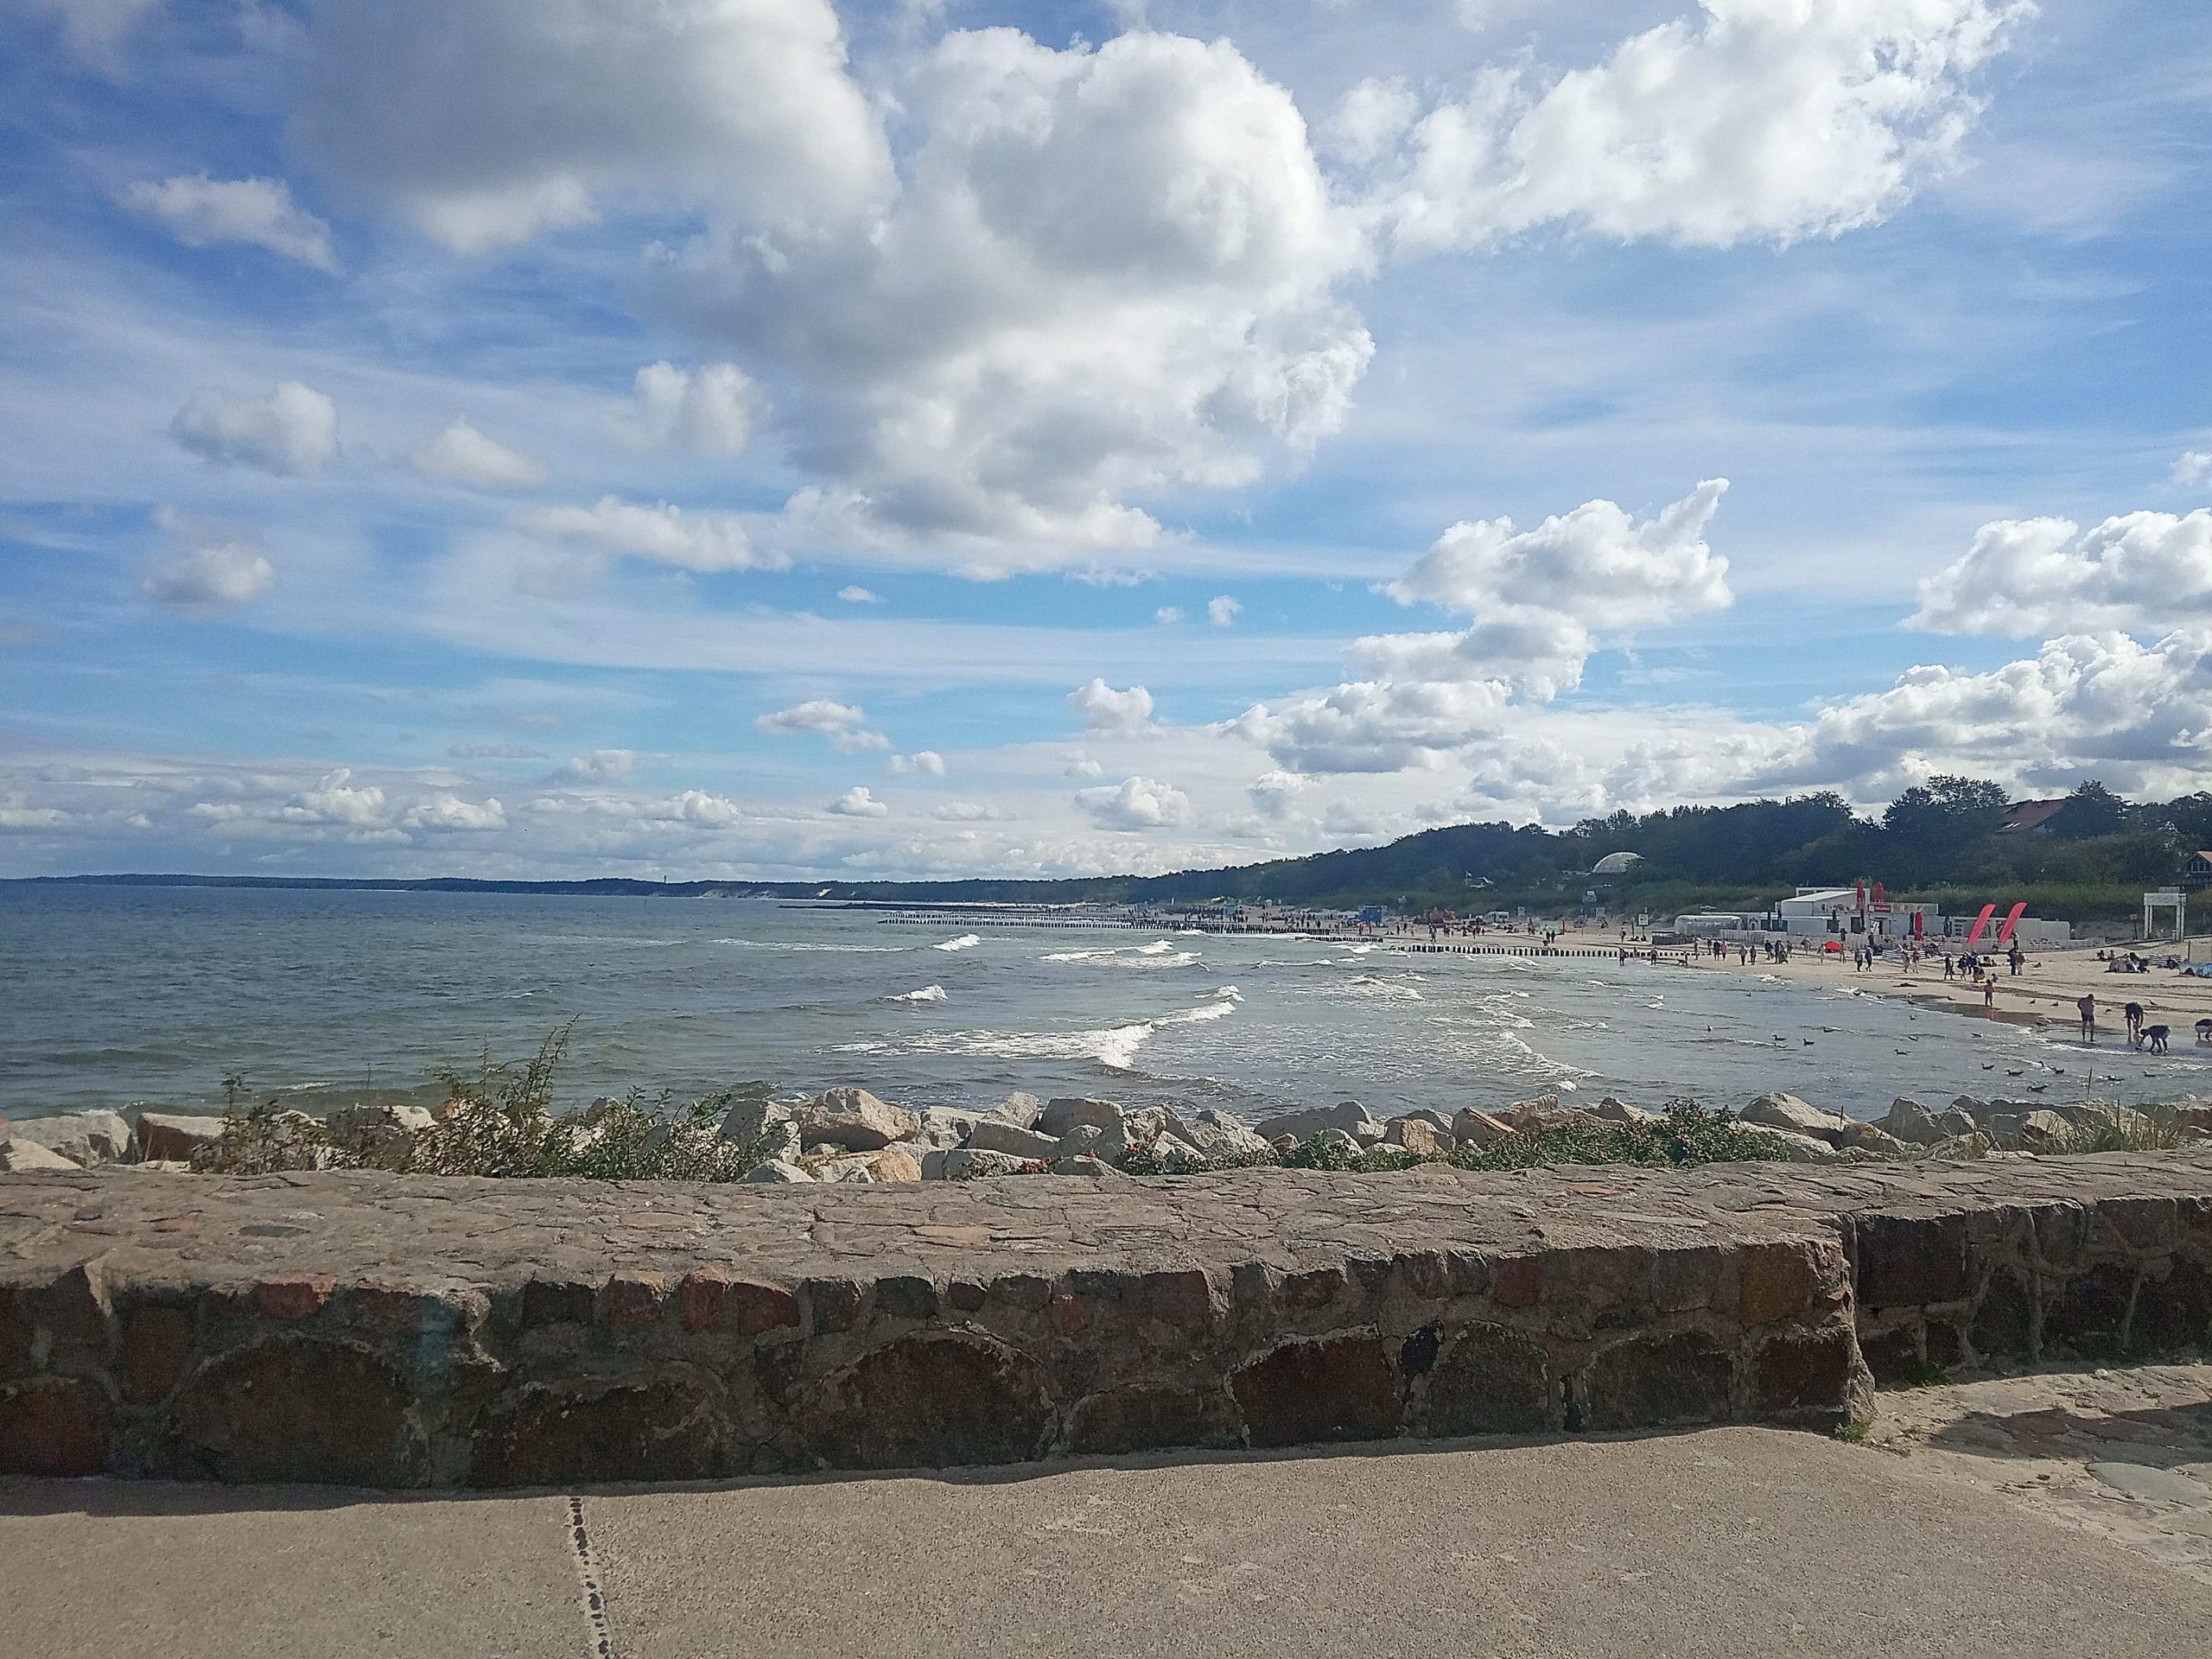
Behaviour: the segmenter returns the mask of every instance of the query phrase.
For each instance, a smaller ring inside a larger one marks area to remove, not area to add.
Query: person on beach
[[[2095,999],[2094,994],[2087,994],[2077,1000],[2082,1040],[2087,1043],[2094,1043],[2094,1028]]]
[[[1984,1006],[1986,1010],[1993,1011],[1996,982],[1993,975],[1983,979]]]
[[[2124,1005],[2123,1013],[2126,1040],[2130,1048],[2140,1048],[2143,1039],[2142,1035],[2145,1019],[2145,1010],[2139,1003],[2131,1001]]]
[[[1955,966],[1953,957],[1947,952],[1942,958],[1942,970],[1943,977],[1946,982],[1952,982],[1955,976]]]

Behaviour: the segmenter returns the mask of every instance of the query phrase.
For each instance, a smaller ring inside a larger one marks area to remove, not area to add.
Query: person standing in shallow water
[[[2142,1040],[2142,1031],[2145,1021],[2145,1011],[2139,1003],[2131,1001],[2124,1005],[2123,1012],[2126,1041],[2131,1047],[2139,1047]]]
[[[2085,995],[2077,1000],[2077,1009],[2079,1014],[2082,1040],[2087,1043],[2094,1043],[2094,1031],[2095,998],[2093,993]]]

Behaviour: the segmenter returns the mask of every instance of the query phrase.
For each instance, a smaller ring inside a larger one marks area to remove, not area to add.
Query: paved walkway
[[[743,1484],[697,1489],[427,1498],[135,1484],[0,1481],[0,1558],[8,1563],[7,1648],[47,1659],[224,1659],[612,1654],[632,1659],[775,1655],[1321,1656],[1356,1652],[1545,1659],[1780,1655],[1802,1659],[1926,1654],[2163,1659],[2208,1650],[2212,1594],[2188,1490],[2111,1472],[2127,1465],[2186,1482],[2212,1409],[2212,1367],[2168,1367],[2142,1373],[2036,1378],[1891,1396],[1870,1446],[1752,1427],[1622,1440],[1465,1442],[1352,1453],[1139,1459],[941,1476]],[[2022,1443],[2079,1466],[2088,1486],[2055,1500]],[[1958,1425],[1994,1417],[2012,1427],[1961,1435]]]

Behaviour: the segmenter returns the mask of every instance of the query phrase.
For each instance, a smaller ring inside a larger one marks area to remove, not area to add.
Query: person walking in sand
[[[2095,1034],[2094,1017],[2095,1014],[2095,998],[2092,992],[2079,998],[2076,1004],[2079,1015],[2082,1041],[2094,1044]]]

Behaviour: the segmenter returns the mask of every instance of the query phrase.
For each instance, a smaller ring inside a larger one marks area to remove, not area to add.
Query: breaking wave
[[[967,934],[953,939],[936,944],[931,948],[945,952],[957,952],[977,947],[982,943],[977,935]]]
[[[834,1052],[928,1054],[1020,1059],[1091,1059],[1107,1071],[1136,1072],[1139,1050],[1162,1027],[1211,1022],[1234,1014],[1243,997],[1234,986],[1220,988],[1196,1007],[1118,1026],[1065,1032],[1007,1033],[985,1031],[925,1032],[893,1039],[867,1040],[834,1046]]]
[[[1040,960],[1054,963],[1077,963],[1141,968],[1173,968],[1191,965],[1200,959],[1198,951],[1177,950],[1170,941],[1160,940],[1143,946],[1105,948],[1047,953]]]
[[[946,1001],[949,995],[942,985],[931,984],[925,987],[905,993],[889,995],[885,1000],[896,1002],[920,1004],[928,1004]]]

